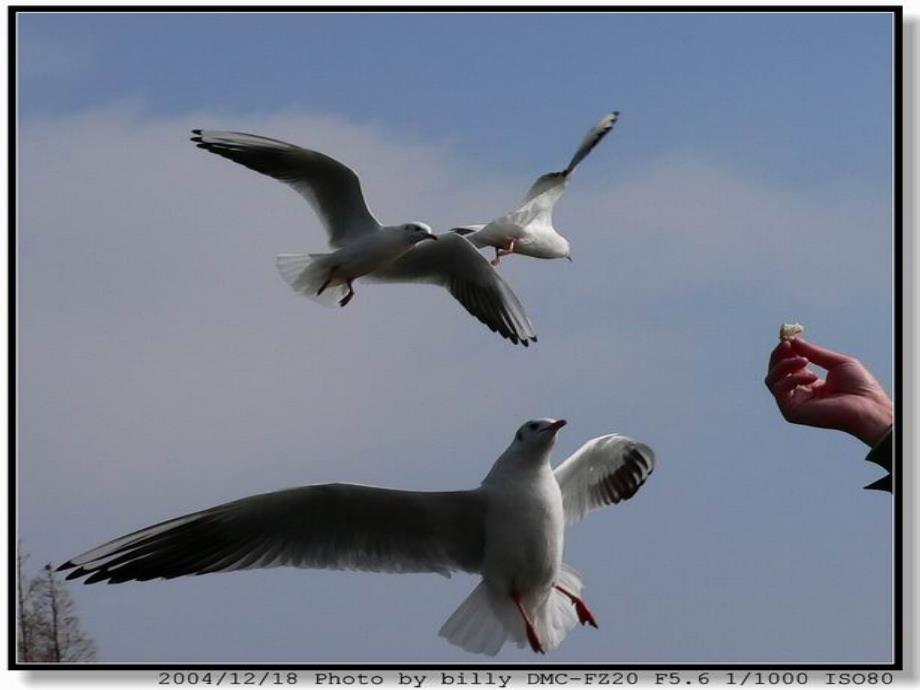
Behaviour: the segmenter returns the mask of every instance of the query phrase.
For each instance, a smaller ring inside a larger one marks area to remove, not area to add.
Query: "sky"
[[[891,25],[886,15],[858,13],[227,14],[53,13],[18,16],[17,459],[19,537],[33,564],[56,563],[147,524],[252,494],[304,484],[344,481],[422,490],[475,488],[525,419],[547,416],[569,419],[555,449],[557,463],[595,435],[622,432],[654,447],[657,470],[632,501],[592,514],[567,530],[566,561],[581,571],[600,630],[576,628],[549,662],[884,662],[892,658],[891,497],[860,489],[881,474],[851,436],[785,424],[762,382],[780,322],[799,321],[813,342],[855,355],[892,391]],[[378,575],[283,568],[154,582],[71,587],[83,624],[107,662],[485,662],[439,639],[436,631],[479,580],[474,575]],[[431,287],[357,284],[357,297],[345,310],[327,310],[292,293],[273,269],[276,253],[325,250],[322,228],[302,199],[274,181],[200,151],[186,141],[191,128],[229,128],[279,138],[330,154],[358,170],[372,212],[384,222],[424,221],[437,230],[489,219],[513,207],[538,174],[564,166],[587,128],[612,109],[622,113],[613,133],[583,162],[556,211],[556,227],[571,240],[574,263],[510,257],[500,267],[534,321],[540,342],[525,351],[490,333],[442,291]],[[505,646],[498,662],[535,662],[532,652]]]

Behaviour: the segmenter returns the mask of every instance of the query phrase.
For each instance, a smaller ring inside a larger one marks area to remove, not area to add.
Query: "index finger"
[[[771,352],[767,369],[768,373],[771,371],[780,360],[796,356],[789,341],[782,341]]]

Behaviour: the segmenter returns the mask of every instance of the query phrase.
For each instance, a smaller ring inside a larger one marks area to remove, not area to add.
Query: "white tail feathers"
[[[343,283],[330,279],[330,268],[324,260],[330,254],[284,254],[276,256],[276,265],[282,277],[291,287],[297,293],[328,307],[337,307],[348,291],[347,286]],[[329,281],[325,288],[322,286]],[[321,288],[323,293],[318,294]]]
[[[439,635],[468,652],[494,656],[509,639],[521,648],[528,645],[524,622],[510,596],[495,596],[488,588],[485,582],[481,582],[448,619],[439,631]],[[547,597],[528,612],[531,617],[538,636],[546,652],[557,647],[578,622],[578,616],[574,606],[568,597],[553,587]],[[580,597],[583,586],[578,572],[563,563],[557,582],[569,592]]]
[[[534,625],[546,651],[550,650],[558,646],[578,623],[578,616],[574,605],[566,595],[554,588],[540,611],[534,615]],[[562,564],[557,583],[571,593],[580,598],[583,587],[580,574],[568,565]]]
[[[496,615],[490,595],[485,582],[481,582],[460,605],[448,619],[439,631],[439,635],[468,652],[485,654],[491,656],[497,655],[509,635],[503,620]]]

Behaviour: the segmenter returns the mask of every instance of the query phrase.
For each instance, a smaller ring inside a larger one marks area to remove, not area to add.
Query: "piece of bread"
[[[779,337],[781,341],[785,341],[790,340],[804,333],[805,327],[798,323],[783,323],[780,328],[779,333]]]

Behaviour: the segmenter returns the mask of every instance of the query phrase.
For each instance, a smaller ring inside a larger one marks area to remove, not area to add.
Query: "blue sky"
[[[627,163],[647,154],[691,147],[733,160],[750,173],[798,183],[829,175],[884,174],[890,164],[887,145],[890,131],[875,124],[889,116],[889,20],[884,14],[669,13],[651,14],[363,14],[161,14],[29,15],[20,20],[24,80],[20,86],[23,117],[67,113],[115,100],[136,99],[149,117],[216,109],[237,117],[303,111],[392,126],[422,140],[450,138],[481,156],[492,152],[498,165],[507,156],[527,170],[542,163],[529,143],[531,132],[576,131],[598,112],[619,108],[658,133],[654,141],[619,141],[618,157]],[[76,74],[40,72],[50,43],[59,51],[72,50],[83,69]]]
[[[351,481],[432,490],[475,486],[524,419],[549,415],[570,420],[556,449],[558,461],[593,436],[618,431],[648,442],[658,452],[659,468],[639,495],[568,530],[567,559],[582,572],[601,630],[574,630],[551,661],[885,661],[890,654],[890,497],[858,488],[878,476],[857,440],[783,423],[761,381],[781,321],[801,321],[814,341],[859,356],[891,391],[890,24],[881,14],[200,14],[37,14],[20,16],[19,459],[21,538],[37,563],[59,562],[99,543],[161,519],[254,493],[305,483]],[[435,290],[368,285],[343,312],[328,312],[293,295],[274,273],[273,254],[324,248],[320,226],[301,200],[276,183],[194,149],[185,139],[192,127],[225,127],[282,138],[338,157],[359,171],[371,207],[382,221],[424,220],[437,229],[491,218],[514,205],[536,175],[563,166],[586,128],[613,108],[622,112],[615,131],[583,164],[557,210],[557,226],[572,240],[574,264],[511,257],[501,268],[534,319],[541,342],[527,351],[503,343]],[[161,582],[73,588],[85,625],[109,661],[479,661],[437,639],[436,630],[476,583],[470,576],[379,576],[284,569]],[[507,648],[498,661],[532,661],[531,653]]]

